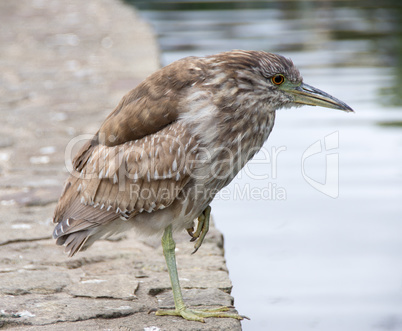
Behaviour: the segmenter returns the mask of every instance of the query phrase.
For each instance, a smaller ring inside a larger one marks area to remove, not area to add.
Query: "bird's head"
[[[285,107],[291,107],[304,105],[319,106],[328,108],[339,109],[348,112],[353,112],[352,108],[345,103],[330,95],[314,87],[304,83],[299,71],[294,65],[292,61],[280,55],[259,51],[232,51],[230,52],[222,53],[223,62],[226,67],[236,71],[237,80],[239,89],[253,91],[254,95],[264,100],[274,110]]]

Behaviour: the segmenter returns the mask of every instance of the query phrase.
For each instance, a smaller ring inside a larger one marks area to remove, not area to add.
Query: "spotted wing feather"
[[[112,234],[114,230],[111,222],[123,222],[143,212],[150,213],[167,207],[172,204],[182,189],[189,181],[196,157],[197,143],[183,124],[175,122],[157,133],[152,135],[116,146],[97,145],[92,147],[92,151],[81,171],[77,171],[70,175],[55,212],[54,221],[57,225],[53,235],[57,240],[57,244],[64,244],[72,256],[78,251],[87,247],[100,237]]]

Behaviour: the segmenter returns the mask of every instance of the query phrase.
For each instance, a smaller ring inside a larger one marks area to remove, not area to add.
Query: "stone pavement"
[[[51,238],[53,227],[51,219],[55,205],[66,177],[65,148],[74,137],[95,132],[102,121],[125,93],[158,68],[158,51],[155,39],[149,27],[133,9],[116,0],[19,0],[0,2],[0,225],[0,328],[22,330],[241,330],[240,322],[227,319],[207,319],[205,324],[185,321],[175,317],[157,317],[148,310],[158,307],[171,307],[173,303],[167,271],[158,239],[136,238],[133,233],[127,233],[109,240],[98,241],[92,248],[69,259]],[[222,235],[215,229],[211,229],[203,246],[194,256],[190,255],[192,248],[185,233],[179,235],[177,257],[185,301],[191,305],[214,306],[234,304],[230,294],[231,286],[224,260]]]

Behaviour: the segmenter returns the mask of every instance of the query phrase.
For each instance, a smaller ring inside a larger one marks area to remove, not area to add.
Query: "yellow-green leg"
[[[163,316],[169,315],[170,316],[180,316],[187,320],[204,322],[204,318],[211,317],[216,317],[233,318],[241,320],[243,317],[235,313],[228,313],[229,307],[222,307],[214,309],[199,309],[195,310],[187,308],[183,300],[177,271],[175,255],[175,248],[176,246],[172,236],[172,226],[170,225],[165,230],[162,239],[162,246],[171,282],[175,306],[175,310],[160,310],[156,311],[156,315]]]

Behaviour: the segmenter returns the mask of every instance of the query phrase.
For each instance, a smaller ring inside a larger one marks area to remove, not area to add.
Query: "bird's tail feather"
[[[70,234],[65,238],[61,237],[57,239],[56,244],[61,245],[65,244],[64,245],[66,246],[65,251],[65,252],[69,254],[69,258],[75,255],[76,253],[84,248],[86,243],[90,237],[88,229],[84,231],[81,231]]]

